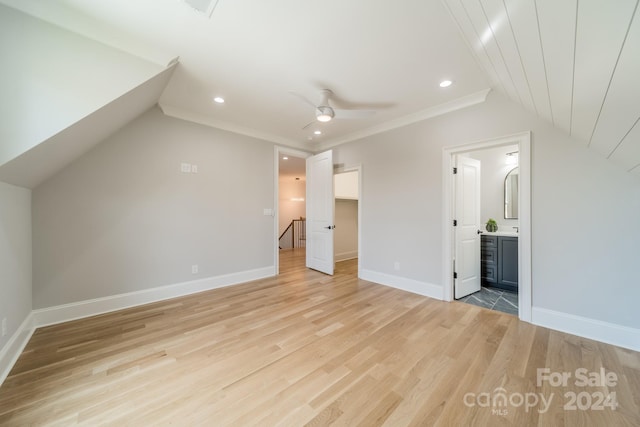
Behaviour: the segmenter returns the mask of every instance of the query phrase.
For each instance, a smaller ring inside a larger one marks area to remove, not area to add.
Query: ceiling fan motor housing
[[[316,112],[316,117],[318,121],[325,122],[329,121],[333,118],[335,114],[332,108],[328,106],[318,106]]]

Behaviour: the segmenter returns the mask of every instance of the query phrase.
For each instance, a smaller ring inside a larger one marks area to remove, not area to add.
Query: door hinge
[[[453,167],[453,174],[457,174],[457,167]]]
[[[457,279],[457,272],[454,272],[453,274],[453,278],[456,279]]]
[[[457,226],[457,220],[454,219],[453,221],[453,225],[454,227]]]

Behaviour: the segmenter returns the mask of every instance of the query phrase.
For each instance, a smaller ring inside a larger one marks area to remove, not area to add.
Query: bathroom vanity
[[[487,232],[482,234],[481,239],[481,278],[483,286],[491,286],[511,291],[518,292],[518,240],[517,233],[503,232]]]

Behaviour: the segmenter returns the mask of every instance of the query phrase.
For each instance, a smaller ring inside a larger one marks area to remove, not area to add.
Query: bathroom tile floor
[[[459,301],[490,309],[516,315],[518,315],[518,293],[497,288],[482,286],[480,291],[469,295],[457,301]]]

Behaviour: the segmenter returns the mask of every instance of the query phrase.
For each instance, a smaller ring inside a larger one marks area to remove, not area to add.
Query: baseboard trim
[[[536,325],[579,336],[614,345],[637,351],[640,351],[640,329],[633,328],[574,315],[542,308],[532,307],[532,323]]]
[[[440,300],[444,300],[444,291],[442,286],[388,274],[362,269],[360,275],[361,279],[391,287]]]
[[[358,258],[358,251],[356,250],[357,251],[352,251],[340,253],[336,253],[334,257],[335,261],[338,262],[353,259]]]
[[[270,266],[262,268],[201,279],[128,293],[88,300],[41,309],[33,311],[33,323],[36,328],[65,322],[150,303],[187,295],[260,279],[275,276],[275,266]]]
[[[23,351],[35,330],[33,322],[33,312],[31,312],[25,319],[20,326],[5,345],[0,351],[0,386],[4,382],[20,355]]]

